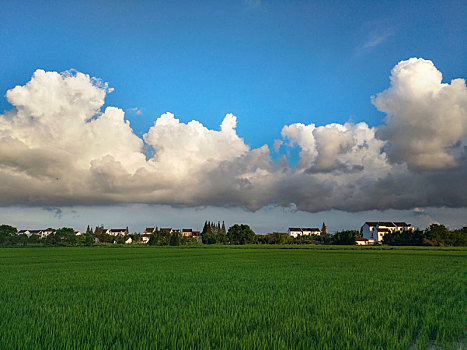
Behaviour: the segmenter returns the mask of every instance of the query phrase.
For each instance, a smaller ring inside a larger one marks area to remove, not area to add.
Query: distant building
[[[44,230],[41,230],[41,235],[40,233],[41,238],[43,238],[56,233],[56,230],[52,228],[48,228]]]
[[[144,233],[145,234],[141,235],[141,243],[146,244],[149,242],[151,235],[152,234]]]
[[[192,237],[193,233],[193,230],[191,229],[182,229],[182,237]]]
[[[358,245],[372,245],[376,242],[372,239],[363,238],[359,238],[355,240],[357,246]]]
[[[119,237],[128,235],[128,228],[124,229],[108,229],[106,232],[107,234],[112,236]]]
[[[384,235],[393,233],[397,232],[410,231],[414,231],[414,227],[404,222],[365,222],[363,226],[361,227],[360,232],[363,238],[365,238],[369,240],[373,240],[377,243],[381,243],[383,239]]]
[[[319,228],[306,228],[290,227],[288,230],[288,235],[293,237],[295,238],[301,236],[307,236],[316,235],[320,235],[321,232],[320,232]]]
[[[32,235],[39,235],[40,237],[41,230],[21,230],[16,234],[21,235],[25,235],[29,238]]]
[[[41,238],[47,237],[47,236],[51,234],[55,234],[56,230],[51,228],[47,228],[49,229],[41,230],[22,230],[18,231],[17,235],[25,235],[29,238],[32,235],[37,235]]]
[[[155,232],[156,231],[156,227],[146,227],[146,228],[143,234],[151,234]]]
[[[202,233],[199,231],[192,231],[192,237],[196,239],[197,242],[202,242]]]

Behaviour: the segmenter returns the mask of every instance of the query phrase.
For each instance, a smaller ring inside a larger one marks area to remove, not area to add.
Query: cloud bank
[[[284,126],[279,140],[274,141],[274,149],[299,146],[300,160],[296,167],[289,167],[284,159],[276,163],[271,160],[271,151],[267,145],[252,150],[236,132],[237,118],[231,114],[226,115],[219,130],[210,130],[197,121],[182,124],[171,112],[161,115],[142,138],[135,135],[121,108],[109,107],[102,111],[106,94],[111,91],[106,83],[79,72],[56,73],[37,70],[27,84],[10,89],[5,96],[14,108],[0,116],[0,205],[39,205],[51,207],[79,204],[146,203],[190,206],[240,206],[255,210],[267,205],[296,206],[299,210],[314,211],[337,209],[352,211],[393,208],[398,209],[431,206],[463,207],[467,205],[467,150],[467,91],[464,79],[456,79],[449,83],[442,83],[442,76],[431,61],[413,58],[396,65],[391,73],[389,88],[371,99],[377,109],[385,114],[384,125],[372,129],[365,123],[351,124],[307,125],[299,123]]]

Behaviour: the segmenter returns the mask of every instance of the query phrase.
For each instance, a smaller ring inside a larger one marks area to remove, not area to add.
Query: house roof
[[[181,231],[186,232],[193,232],[192,229],[184,229]]]
[[[301,228],[291,227],[290,226],[289,231],[301,231],[302,229]]]
[[[110,229],[110,232],[125,232],[128,230],[124,229]]]
[[[367,224],[369,226],[375,226],[379,223],[377,222],[367,222],[369,221],[365,222],[365,224]]]
[[[43,230],[22,230],[18,231],[18,235],[19,234],[28,232],[32,234],[38,234]]]
[[[412,225],[405,223],[407,222],[394,222],[395,225],[399,226],[408,227],[406,226],[410,226]]]
[[[390,222],[378,221],[376,222],[364,222],[369,226],[378,226],[376,225],[390,227],[403,226],[408,225],[404,222]]]
[[[395,227],[396,225],[392,222],[379,222],[378,225],[390,227]]]
[[[355,241],[368,241],[368,239],[364,238],[357,238],[359,239],[355,239]]]
[[[318,228],[302,228],[303,231],[320,231],[320,229]]]
[[[145,232],[154,232],[155,231],[155,227],[146,227]]]

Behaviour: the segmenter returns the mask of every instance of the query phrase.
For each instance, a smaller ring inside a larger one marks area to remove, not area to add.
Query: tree
[[[404,231],[385,234],[383,238],[383,244],[403,246],[414,246],[425,245],[426,243],[425,232],[418,230],[410,231],[412,230],[404,230]]]
[[[84,239],[83,244],[86,246],[92,246],[94,243],[94,237],[91,233],[87,233],[84,235]]]
[[[291,237],[286,233],[274,232],[272,233],[267,235],[266,238],[265,243],[270,244],[285,244],[291,241]],[[264,242],[264,237],[263,240]]]
[[[41,239],[41,242],[46,245],[48,246],[53,245],[55,245],[57,241],[55,236],[54,234],[50,234],[45,237]]]
[[[443,225],[439,224],[431,224],[429,228],[427,229],[425,233],[427,241],[430,245],[441,246],[448,245],[449,230]]]
[[[221,230],[225,235],[227,233],[226,230],[225,224],[224,221],[223,221],[221,229]]]
[[[10,237],[17,234],[17,229],[14,227],[7,225],[0,225],[0,243],[5,247],[8,243]]]
[[[231,244],[246,244],[255,243],[257,239],[256,235],[251,229],[248,225],[242,224],[241,225],[235,224],[228,229],[228,231],[227,235]]]
[[[467,245],[467,229],[465,228],[451,231],[443,225],[437,224],[432,224],[425,232],[425,242],[431,245],[440,246],[463,246]]]
[[[359,231],[351,230],[346,230],[344,231],[336,232],[333,237],[332,240],[332,244],[341,245],[355,245],[355,240],[360,237],[360,235]]]
[[[77,241],[74,229],[72,228],[68,228],[64,227],[62,228],[57,230],[55,234],[56,242],[65,245],[76,245]]]
[[[170,231],[166,230],[160,230],[156,229],[151,235],[151,236],[148,242],[149,245],[160,245],[158,246],[165,245],[169,245],[171,237]]]
[[[40,236],[36,234],[32,234],[32,235],[28,237],[28,243],[39,243],[40,239]]]
[[[170,241],[170,245],[173,246],[179,246],[181,243],[181,237],[180,233],[176,232],[174,232],[171,234]]]

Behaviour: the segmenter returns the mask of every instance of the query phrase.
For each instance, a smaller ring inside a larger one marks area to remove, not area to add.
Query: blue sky
[[[274,140],[280,139],[282,127],[296,123],[322,125],[366,122],[370,128],[381,126],[385,115],[372,104],[370,98],[388,88],[391,71],[399,62],[415,56],[430,60],[443,75],[443,83],[467,76],[467,47],[464,42],[467,25],[467,3],[463,1],[352,1],[252,1],[95,1],[31,2],[3,1],[0,16],[0,46],[3,50],[0,60],[0,91],[4,94],[14,86],[27,84],[36,69],[59,72],[74,69],[107,82],[114,91],[106,95],[105,106],[115,106],[122,109],[135,134],[142,137],[162,113],[171,112],[184,123],[195,119],[210,129],[218,130],[225,115],[231,112],[238,118],[236,132],[250,148],[258,148],[267,143],[272,150]],[[285,153],[292,168],[298,164],[300,148],[293,147],[270,154],[275,162]],[[14,107],[4,97],[0,102],[0,110],[8,110]],[[39,209],[35,214],[37,225],[46,218]],[[262,220],[272,214],[259,213],[256,220]],[[351,214],[356,218],[362,216],[358,213]]]

